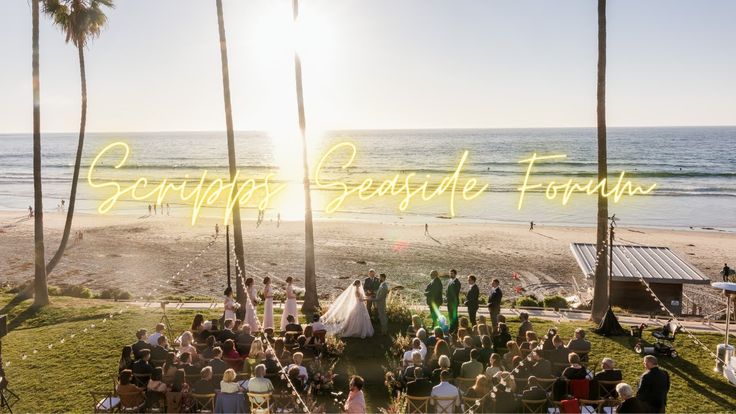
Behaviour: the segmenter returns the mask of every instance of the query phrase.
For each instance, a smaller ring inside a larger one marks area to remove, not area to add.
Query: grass
[[[10,388],[22,398],[13,408],[15,412],[89,412],[92,401],[88,391],[105,391],[111,388],[111,374],[115,374],[121,346],[133,342],[135,331],[141,327],[151,329],[162,318],[161,310],[133,308],[125,309],[124,303],[63,297],[54,297],[51,305],[38,311],[30,308],[30,300],[3,311],[8,313],[12,331],[3,341],[3,358],[11,364],[5,368]],[[673,360],[664,357],[660,358],[661,366],[671,373],[672,387],[669,396],[668,412],[717,412],[732,411],[736,405],[736,391],[720,376],[713,372],[714,361],[702,350],[683,335],[675,342],[681,358]],[[385,355],[390,346],[390,338],[376,337],[364,340],[348,339],[344,355],[336,368],[338,374],[337,389],[344,389],[350,375],[359,374],[366,379],[366,397],[369,408],[373,411],[388,404],[388,396],[383,385]],[[624,337],[611,339],[603,338],[591,333],[587,337],[592,343],[591,361],[599,361],[605,356],[614,358],[624,373],[624,380],[635,386],[643,370],[641,358],[632,351],[633,339]],[[186,329],[196,311],[188,310],[167,311],[175,332]],[[563,338],[569,338],[576,327],[593,328],[590,324],[562,323],[558,327]],[[697,335],[712,350],[722,340],[721,336],[710,334]],[[549,328],[558,325],[552,321],[532,320],[536,332],[543,333]],[[206,318],[217,318],[221,314],[216,311],[203,312]],[[8,303],[12,296],[0,293],[0,303]],[[511,329],[518,327],[518,321],[510,318]],[[651,339],[651,332],[646,332],[645,339]],[[29,356],[26,360],[21,359],[24,353]],[[115,313],[124,308],[122,315]]]

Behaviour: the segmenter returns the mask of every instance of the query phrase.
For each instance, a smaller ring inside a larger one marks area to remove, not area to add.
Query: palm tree
[[[87,102],[87,92],[84,50],[86,46],[91,39],[99,36],[107,21],[107,17],[102,10],[102,6],[113,8],[113,0],[44,0],[44,12],[51,17],[53,21],[65,34],[67,43],[71,41],[78,51],[81,83],[81,115],[78,142],[67,214],[61,241],[58,249],[47,265],[46,270],[47,274],[51,272],[61,259],[68,241],[71,229],[75,206],[78,180],[81,167],[81,161],[84,143],[86,124]]]
[[[232,108],[230,95],[229,70],[227,51],[227,44],[224,23],[222,0],[216,0],[220,44],[221,62],[227,135],[229,170],[231,180],[235,180],[237,171],[235,151],[233,122],[232,117]],[[232,215],[233,219],[234,246],[237,263],[244,275],[244,254],[240,213],[239,200],[234,200]],[[243,312],[246,308],[246,296],[242,278],[240,272],[236,272],[236,293]]]
[[[312,316],[319,306],[316,285],[316,276],[314,246],[313,219],[311,201],[306,135],[305,130],[306,126],[303,95],[301,63],[298,53],[295,51],[295,67],[296,89],[298,108],[299,126],[302,140],[303,166],[303,179],[305,203],[305,299],[302,308],[302,312],[308,316]],[[293,8],[293,18],[296,23],[298,17],[299,9],[298,0],[293,0],[292,4]]]
[[[605,102],[606,52],[606,0],[598,0],[598,60],[597,83],[597,123],[598,155],[598,181],[607,180],[607,156]],[[608,282],[608,250],[605,245],[608,232],[608,207],[607,198],[602,195],[607,188],[607,184],[601,191],[598,196],[597,223],[597,245],[598,259],[595,273],[594,294],[591,315],[592,319],[597,323],[601,321],[607,309],[609,301]]]
[[[33,100],[33,171],[34,193],[34,247],[35,265],[34,288],[34,307],[46,306],[49,302],[46,273],[43,226],[43,210],[41,168],[40,106],[39,51],[39,0],[32,0],[32,66]]]

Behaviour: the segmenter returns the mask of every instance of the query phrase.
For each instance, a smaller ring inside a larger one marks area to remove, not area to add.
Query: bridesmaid
[[[256,289],[254,285],[254,279],[250,277],[246,279],[245,284],[246,291],[248,298],[248,308],[246,312],[246,322],[250,327],[252,332],[260,332],[260,325],[257,318],[256,299]]]
[[[287,324],[287,319],[288,315],[293,315],[297,324],[298,321],[297,297],[292,284],[293,278],[289,276],[286,280],[287,283],[286,288],[286,300],[283,313],[282,314],[280,329],[283,333]]]
[[[263,326],[264,330],[267,329],[273,329],[274,325],[273,308],[273,294],[271,285],[271,281],[270,277],[265,277],[263,281],[264,285],[263,291],[264,301],[264,317]]]
[[[237,303],[233,297],[233,289],[228,286],[224,292],[225,297],[224,304],[224,319],[230,319],[234,321],[236,320],[236,315]]]

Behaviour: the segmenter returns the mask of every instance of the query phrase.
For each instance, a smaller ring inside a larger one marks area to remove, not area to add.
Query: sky
[[[240,130],[293,130],[297,125],[294,85],[294,49],[302,58],[307,122],[310,129],[473,128],[516,127],[594,127],[596,117],[597,12],[595,0],[443,0],[302,0],[298,26],[291,23],[291,0],[224,0],[235,129]],[[89,93],[88,132],[221,130],[225,127],[216,9],[214,0],[117,0],[106,30],[85,50]],[[736,125],[736,56],[734,52],[736,2],[731,0],[617,0],[608,2],[608,48],[607,116],[609,126]],[[31,12],[29,0],[2,0],[0,8],[0,133],[26,133],[32,130],[31,49]],[[79,126],[80,86],[77,53],[45,16],[41,21],[41,96],[42,130],[49,132],[74,132]]]

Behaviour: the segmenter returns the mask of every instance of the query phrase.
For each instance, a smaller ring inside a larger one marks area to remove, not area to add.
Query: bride
[[[328,332],[343,337],[357,337],[364,338],[372,336],[374,332],[369,313],[365,304],[365,295],[360,281],[356,280],[353,284],[340,294],[322,317],[322,321]]]

